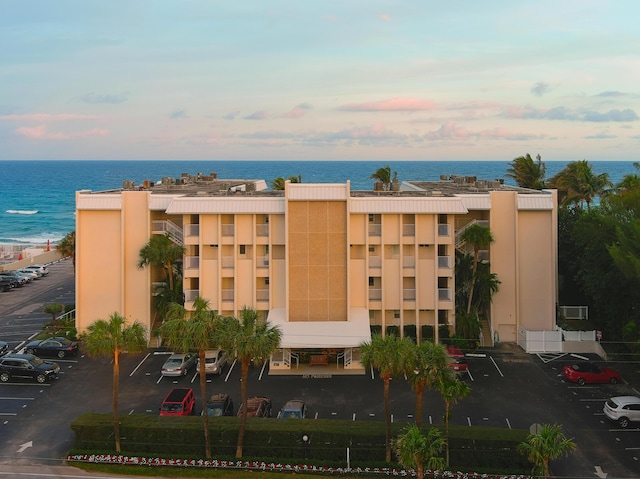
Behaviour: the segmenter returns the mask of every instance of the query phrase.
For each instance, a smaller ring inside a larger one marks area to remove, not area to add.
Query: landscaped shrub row
[[[254,419],[247,422],[244,449],[244,457],[278,460],[312,460],[317,464],[341,464],[346,461],[347,447],[352,465],[383,465],[385,453],[385,422],[367,421]],[[201,417],[163,417],[147,415],[129,415],[120,418],[122,452],[126,454],[156,454],[164,457],[203,458],[205,454]],[[516,450],[518,444],[526,439],[526,431],[489,428],[451,426],[450,431],[450,462],[452,467],[469,470],[484,471],[524,472],[530,469],[528,462]],[[71,425],[76,435],[75,453],[107,452],[114,450],[113,416],[105,414],[84,414]],[[235,452],[239,422],[237,417],[210,418],[210,436],[213,456],[233,458]],[[392,437],[397,437],[406,424],[394,423],[392,427]],[[305,435],[309,438],[307,444],[302,440]]]

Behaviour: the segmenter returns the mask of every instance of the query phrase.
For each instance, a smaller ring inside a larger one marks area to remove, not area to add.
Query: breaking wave
[[[36,214],[40,211],[38,210],[6,210],[6,213],[9,214],[32,215]]]

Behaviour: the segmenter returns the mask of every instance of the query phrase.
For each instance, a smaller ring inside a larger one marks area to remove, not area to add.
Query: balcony
[[[233,237],[234,235],[234,224],[222,224],[221,227],[221,235],[224,237]]]
[[[234,258],[231,256],[223,256],[222,258],[221,265],[223,269],[233,269],[234,267]]]
[[[185,299],[185,303],[193,302],[198,295],[199,295],[199,290],[186,290],[184,291]]]
[[[175,243],[179,245],[183,245],[183,230],[178,226],[172,222],[168,220],[158,220],[152,222],[152,234],[168,234],[170,239]]]
[[[256,292],[256,300],[260,302],[268,302],[269,300],[269,289],[257,289]]]
[[[369,224],[368,233],[369,231],[369,236],[381,236],[381,224]]]
[[[415,267],[415,257],[413,256],[404,256],[403,259],[403,268],[408,269],[414,269]]]
[[[415,288],[413,289],[403,289],[403,301],[408,302],[414,302],[416,299],[416,290]]]
[[[185,256],[184,259],[184,268],[185,270],[190,269],[199,269],[200,263],[200,257],[198,256]]]
[[[450,230],[450,225],[448,224],[438,224],[438,236],[447,237],[451,235]]]
[[[415,224],[403,224],[402,227],[403,232],[403,236],[415,236]]]
[[[444,302],[448,302],[452,301],[452,289],[450,288],[439,288],[438,291],[438,301]]]
[[[234,300],[234,289],[223,289],[221,292],[221,298],[222,302],[233,302]]]
[[[443,269],[451,269],[451,257],[449,256],[438,256],[438,268]]]
[[[268,237],[269,235],[269,224],[257,224],[256,227],[256,235],[259,237]]]
[[[381,268],[381,257],[379,256],[369,256],[369,267],[372,268]]]
[[[369,291],[369,301],[381,301],[382,299],[382,290],[380,289],[376,289],[370,288]]]
[[[257,268],[268,268],[269,266],[269,257],[267,256],[258,256],[256,259],[256,264]]]
[[[187,237],[198,237],[200,231],[199,224],[187,224],[185,225],[184,226],[184,236]]]

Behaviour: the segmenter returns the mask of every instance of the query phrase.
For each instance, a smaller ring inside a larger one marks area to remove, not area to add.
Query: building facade
[[[499,181],[484,182],[471,178],[450,177],[436,182],[405,182],[389,191],[351,191],[349,182],[337,184],[286,183],[284,191],[270,191],[263,180],[223,180],[201,174],[137,186],[125,181],[122,190],[104,192],[78,191],[76,197],[76,302],[78,331],[82,331],[90,324],[115,312],[142,323],[151,333],[160,324],[154,309],[154,290],[163,279],[161,272],[151,268],[138,269],[139,252],[153,234],[166,234],[186,248],[183,264],[185,307],[190,310],[197,295],[208,300],[211,308],[223,315],[238,316],[244,306],[254,307],[264,319],[283,330],[282,347],[271,360],[270,371],[288,370],[312,355],[327,353],[344,370],[362,371],[357,346],[371,337],[371,330],[439,341],[439,326],[455,326],[455,251],[464,247],[459,234],[476,221],[489,226],[495,240],[483,255],[502,284],[493,301],[484,341],[516,341],[519,327],[534,330],[554,329],[557,297],[557,200],[555,191],[535,191],[506,186]]]

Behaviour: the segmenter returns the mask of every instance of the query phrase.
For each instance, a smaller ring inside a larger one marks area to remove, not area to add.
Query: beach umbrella
[[[23,256],[21,252],[18,257],[18,261],[21,261],[23,258]]]

